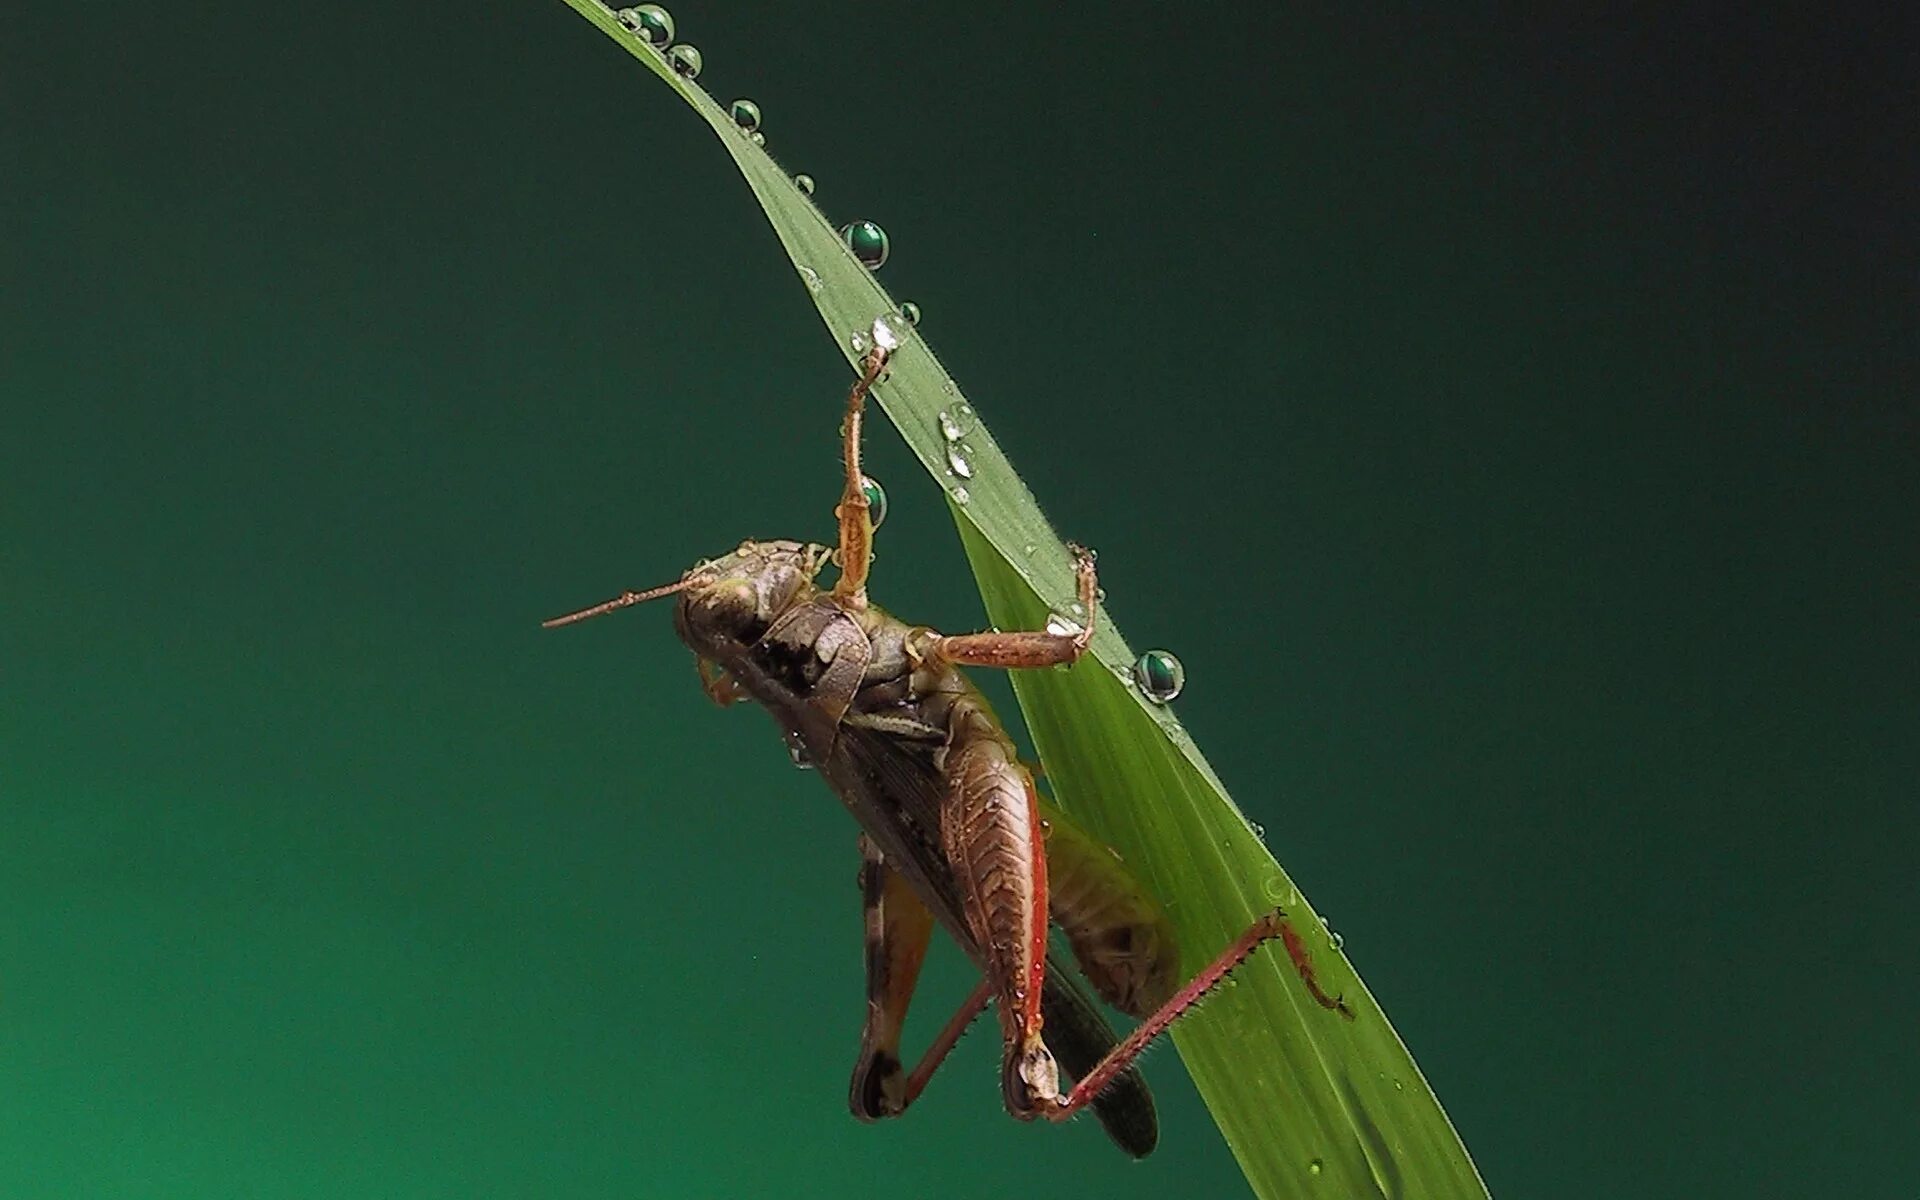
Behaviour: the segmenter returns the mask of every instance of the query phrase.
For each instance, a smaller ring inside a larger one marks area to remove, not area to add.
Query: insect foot
[[[1041,1040],[1037,1036],[1017,1049],[1011,1048],[1003,1067],[1003,1082],[1007,1110],[1018,1119],[1028,1120],[1049,1114],[1060,1103],[1059,1070],[1054,1057]]]

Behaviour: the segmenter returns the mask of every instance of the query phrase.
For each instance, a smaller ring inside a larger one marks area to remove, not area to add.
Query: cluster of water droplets
[[[690,82],[699,78],[704,66],[704,58],[698,48],[689,43],[678,41],[675,22],[668,10],[656,3],[612,9],[616,20],[658,54],[673,73]],[[727,105],[726,112],[733,123],[752,144],[763,149],[766,144],[762,110],[755,100],[741,97]],[[856,256],[869,267],[878,266],[886,257],[886,236],[879,226],[870,222],[856,222],[862,235],[862,246],[855,248]],[[815,191],[815,180],[809,174],[799,173],[791,177],[795,188],[810,198]],[[870,234],[877,234],[879,262],[869,260],[877,255],[871,244],[876,239]],[[810,290],[820,290],[810,284]]]
[[[696,46],[678,41],[674,19],[665,8],[654,3],[615,9],[615,19],[663,57],[670,69],[685,80],[696,80],[705,64]],[[938,413],[938,427],[943,443],[952,500],[963,507],[972,499],[966,483],[976,476],[976,450],[967,439],[977,425],[977,415],[967,402],[957,399]],[[1184,689],[1185,671],[1179,659],[1169,651],[1155,648],[1140,655],[1131,668],[1131,681],[1144,697],[1156,704],[1170,704]],[[923,319],[919,304],[902,302],[899,311],[878,317],[870,330],[851,332],[847,343],[857,357],[864,357],[871,346],[892,352]],[[870,271],[882,267],[891,255],[891,241],[885,230],[873,220],[861,219],[841,225],[838,235],[853,257]],[[765,147],[764,115],[758,103],[744,97],[733,100],[725,109],[734,126],[756,146]],[[1049,616],[1047,629],[1070,636],[1082,631],[1087,614],[1077,601]],[[870,513],[876,527],[886,516],[885,494],[876,481],[862,477],[869,492]],[[802,263],[795,266],[809,293],[819,294],[827,285],[819,270]],[[795,189],[809,198],[815,194],[816,182],[810,174],[798,173],[791,177]],[[1038,548],[1029,542],[1022,551],[1030,558]],[[945,390],[955,395],[950,381]]]
[[[965,439],[977,426],[977,413],[964,401],[960,401],[938,411],[936,418],[939,432],[945,447],[945,455],[949,476],[972,480],[974,476],[974,447]]]

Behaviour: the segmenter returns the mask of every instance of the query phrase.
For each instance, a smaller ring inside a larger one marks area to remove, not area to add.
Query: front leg
[[[696,667],[704,693],[719,706],[725,708],[748,695],[743,686],[728,672],[717,664],[703,658],[696,658]]]
[[[835,509],[839,530],[837,559],[841,574],[833,590],[834,596],[853,610],[867,607],[866,585],[871,563],[873,527],[865,478],[861,469],[861,429],[865,397],[886,366],[888,352],[876,345],[863,361],[861,375],[850,392],[842,428],[844,482],[842,498]]]

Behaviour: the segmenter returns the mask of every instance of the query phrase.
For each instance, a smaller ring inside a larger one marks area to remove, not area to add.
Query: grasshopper
[[[841,433],[845,486],[836,509],[839,545],[749,540],[719,559],[701,562],[670,584],[635,592],[544,622],[554,628],[661,597],[678,596],[674,628],[693,652],[704,692],[722,707],[750,697],[775,717],[796,760],[815,767],[857,820],[865,930],[866,1016],[848,1101],[854,1117],[869,1122],[903,1113],[974,1019],[991,1003],[1000,1017],[1003,1103],[1014,1118],[1063,1121],[1089,1105],[1120,1149],[1142,1158],[1158,1143],[1157,1113],[1134,1060],[1152,1041],[1265,941],[1280,938],[1313,1000],[1351,1020],[1352,1010],[1318,984],[1304,942],[1281,911],[1268,912],[1183,985],[1172,924],[1112,852],[1042,798],[1009,736],[960,667],[1040,668],[1076,662],[1090,647],[1098,595],[1093,555],[1071,545],[1086,624],[1076,631],[979,632],[951,636],[904,623],[867,600],[875,524],[860,459],[864,400],[887,366],[889,348],[874,344],[849,395]],[[983,977],[910,1072],[900,1056],[902,1028],[935,923],[949,932]],[[1123,1041],[1049,951],[1049,924],[1059,926],[1083,975],[1106,1002],[1142,1022]],[[815,581],[829,561],[840,569],[831,589]],[[1075,1082],[1063,1093],[1061,1067]]]

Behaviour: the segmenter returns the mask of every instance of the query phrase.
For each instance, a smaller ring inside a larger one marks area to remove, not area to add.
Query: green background
[[[20,6],[0,46],[0,1197],[1235,1195],[1245,1186],[1169,1050],[1148,1059],[1166,1125],[1157,1156],[1128,1164],[1085,1121],[1063,1131],[1006,1120],[983,1025],[906,1119],[866,1129],[843,1108],[862,996],[852,823],[755,714],[707,705],[662,608],[544,635],[537,619],[677,572],[746,536],[828,537],[844,367],[721,147],[665,88],[561,4]],[[1911,67],[1895,28],[1786,17],[1734,26],[1677,10],[1597,17],[1105,6],[1077,15],[897,4],[676,8],[715,94],[759,99],[774,153],[816,176],[827,212],[881,220],[896,243],[886,273],[1064,531],[1098,545],[1113,612],[1137,644],[1175,647],[1191,673],[1181,715],[1278,855],[1337,926],[1500,1196],[1911,1196],[1920,1172],[1920,981],[1912,961],[1916,787],[1916,354]],[[948,629],[981,615],[940,497],[883,424],[870,449],[894,502],[875,570],[883,604]],[[915,1043],[969,984],[947,947],[925,981]]]

